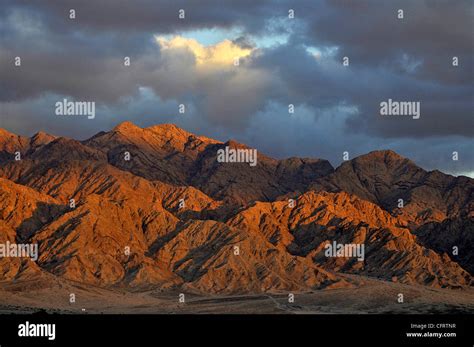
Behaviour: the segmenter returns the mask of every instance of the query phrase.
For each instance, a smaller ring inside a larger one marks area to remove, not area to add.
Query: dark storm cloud
[[[351,118],[348,122],[349,128],[361,131],[367,131],[378,136],[408,137],[447,135],[461,135],[470,137],[474,135],[473,103],[474,87],[472,82],[474,57],[473,50],[474,34],[473,25],[474,3],[470,1],[361,1],[349,3],[348,1],[327,1],[322,11],[316,12],[314,20],[310,21],[308,16],[309,30],[306,37],[311,39],[313,43],[318,45],[337,46],[336,60],[341,61],[344,56],[349,57],[353,70],[357,76],[353,76],[351,81],[345,81],[339,85],[351,83],[355,89],[360,81],[370,81],[361,89],[365,94],[350,93],[355,103],[359,105],[361,111],[358,117]],[[422,114],[421,119],[416,121],[385,118],[379,116],[379,102],[389,98],[396,100],[412,100],[421,102]],[[459,57],[459,67],[452,66],[453,56]],[[404,19],[397,19],[398,9],[404,10]],[[309,12],[303,12],[304,17]]]
[[[339,104],[347,104],[357,106],[360,112],[347,120],[348,131],[367,132],[371,134],[387,137],[420,137],[442,135],[457,135],[472,136],[474,132],[474,119],[472,113],[474,106],[472,85],[445,85],[430,81],[420,80],[414,76],[400,74],[381,67],[370,68],[363,66],[344,67],[340,62],[328,58],[314,59],[301,44],[291,43],[268,51],[253,62],[258,66],[277,71],[286,88],[279,97],[285,96],[289,103],[302,103],[316,107],[328,107]],[[380,103],[389,99],[403,101],[419,101],[421,105],[421,118],[416,120],[409,117],[380,116]],[[287,64],[296,60],[299,64]]]
[[[196,67],[195,58],[190,51],[176,49],[162,54],[152,32],[140,33],[122,24],[125,33],[112,31],[114,23],[107,32],[101,31],[98,27],[79,25],[77,31],[70,31],[77,26],[68,22],[64,23],[64,30],[54,30],[50,23],[45,23],[44,19],[53,15],[40,5],[40,11],[30,15],[26,10],[31,10],[29,6],[21,7],[14,6],[15,11],[5,11],[7,24],[0,27],[11,35],[2,41],[3,50],[0,56],[1,73],[7,82],[0,90],[0,101],[18,101],[39,97],[46,93],[69,96],[79,100],[91,100],[112,104],[136,92],[139,87],[150,87],[164,100],[172,99],[188,105],[193,104],[198,107],[205,118],[219,125],[241,128],[252,114],[266,104],[266,93],[271,77],[262,72],[248,69],[209,69],[203,72]],[[15,55],[22,58],[21,70],[12,64]],[[130,67],[124,67],[123,58],[130,55],[131,63]],[[91,31],[91,27],[98,32],[91,35],[81,30]],[[150,3],[145,4],[156,6],[156,2]],[[120,18],[120,14],[109,14]],[[116,8],[111,6],[110,13]],[[146,5],[141,11],[147,11]],[[236,7],[238,11],[242,4]]]
[[[160,66],[160,50],[153,41],[152,37],[146,37],[149,47],[140,54],[134,51],[114,54],[94,45],[82,45],[75,42],[68,42],[61,45],[59,50],[55,48],[23,51],[4,50],[0,56],[0,71],[3,77],[8,83],[3,85],[4,89],[0,87],[0,101],[15,101],[39,96],[47,92],[68,95],[75,98],[107,102],[115,102],[121,98],[136,92],[138,87],[152,78],[154,70]],[[13,62],[15,56],[21,56],[22,68],[14,67]],[[131,66],[124,66],[124,57],[130,57]]]
[[[174,122],[188,130],[225,140],[229,137],[248,143],[276,156],[302,155],[326,157],[338,164],[343,150],[350,148],[357,155],[374,149],[389,148],[397,150],[429,168],[437,167],[453,172],[449,155],[454,149],[467,154],[472,147],[474,131],[473,32],[474,3],[470,1],[370,1],[366,0],[302,1],[123,1],[116,0],[84,1],[42,1],[2,0],[0,11],[0,126],[22,133],[30,133],[39,129],[79,138],[110,128],[120,121],[132,120],[143,126],[161,122]],[[256,48],[251,56],[243,58],[238,69],[210,65],[199,67],[190,49],[162,49],[153,35],[178,34],[187,31],[212,28],[232,30],[239,27],[239,36],[228,38],[241,48]],[[64,97],[98,102],[99,116],[92,122],[59,120],[52,115],[52,104]],[[379,113],[380,102],[390,98],[398,101],[421,101],[421,119],[408,118],[382,117]],[[288,42],[259,47],[253,39],[264,41],[281,34],[287,34]],[[464,154],[456,171],[473,171],[473,156]],[[179,103],[187,104],[186,116],[175,115]],[[290,118],[287,109],[291,102],[299,112]],[[22,56],[21,69],[12,65],[15,56]],[[178,20],[178,12],[181,8],[186,10],[186,20]],[[125,68],[122,61],[125,56],[131,57],[131,66]],[[75,9],[77,18],[73,21],[68,18],[70,8]],[[344,56],[350,57],[350,67],[344,67],[341,63]],[[397,19],[397,9],[404,9],[404,20]],[[459,56],[459,66],[452,67],[452,56]],[[295,20],[286,17],[290,8],[295,10]]]
[[[474,3],[470,0],[446,1],[434,0],[404,1],[380,1],[374,0],[340,1],[325,1],[324,6],[312,11],[302,11],[301,15],[306,19],[309,26],[308,37],[317,45],[339,45],[338,58],[349,56],[353,65],[380,66],[401,71],[400,61],[404,55],[414,61],[420,61],[421,65],[415,74],[417,78],[431,79],[445,83],[472,83],[473,61],[473,27]],[[458,56],[461,63],[459,67],[453,68],[451,64],[453,56]],[[403,10],[404,18],[399,20],[397,16],[399,9]]]
[[[84,98],[112,102],[135,91],[139,85],[151,85],[166,97],[180,97],[172,92],[182,93],[193,84],[186,80],[192,78],[192,59],[182,53],[179,58],[185,59],[172,64],[177,65],[174,76],[165,76],[158,72],[165,62],[160,61],[160,51],[154,41],[153,34],[173,33],[177,30],[186,30],[201,28],[244,26],[246,30],[257,32],[265,27],[265,18],[278,7],[268,1],[241,1],[224,7],[220,1],[97,1],[50,1],[36,2],[7,0],[0,13],[0,33],[2,49],[0,53],[0,72],[6,83],[0,89],[0,101],[11,101],[34,97],[46,92],[70,95],[76,98]],[[23,61],[21,71],[13,65],[13,59],[19,55]],[[132,58],[132,66],[124,70],[123,59],[126,55]],[[186,21],[178,20],[178,11],[183,7],[186,11]],[[71,8],[76,10],[76,18],[73,22],[67,17]]]
[[[76,25],[82,30],[103,32],[107,31],[132,32],[130,31],[171,33],[177,30],[182,30],[184,25],[187,29],[193,29],[205,27],[229,27],[237,25],[245,26],[248,30],[254,32],[262,29],[265,24],[265,19],[271,13],[281,12],[283,16],[288,9],[284,2],[265,0],[245,0],[224,2],[220,0],[201,0],[197,1],[175,0],[158,1],[154,0],[115,0],[83,1],[71,0],[34,2],[18,0],[6,0],[7,13],[9,5],[29,11],[38,13],[45,18],[49,27],[54,31],[66,30],[71,31],[76,29],[70,26],[69,9],[75,9],[77,17]],[[185,21],[178,19],[178,12],[181,8],[185,10]]]

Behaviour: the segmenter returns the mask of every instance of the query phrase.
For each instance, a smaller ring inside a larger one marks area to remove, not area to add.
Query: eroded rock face
[[[420,243],[440,253],[445,253],[449,255],[451,259],[457,262],[472,275],[474,274],[474,216],[462,215],[458,217],[445,219],[441,222],[434,222],[423,225],[415,231]]]
[[[142,129],[129,122],[125,122],[116,127],[112,131],[99,134],[84,142],[84,144],[106,153],[110,164],[144,178],[172,184],[194,186],[213,198],[241,205],[253,200],[271,201],[278,196],[296,190],[305,191],[308,184],[334,170],[327,160],[291,158],[279,161],[259,153],[256,167],[250,167],[248,163],[233,163],[225,166],[217,162],[217,151],[228,146],[235,149],[242,148],[250,148],[233,140],[225,143],[189,133],[171,124],[166,124]],[[132,155],[129,161],[123,161],[124,152],[128,152]]]
[[[474,206],[474,180],[463,176],[455,177],[436,171],[428,172],[420,168],[408,159],[404,158],[392,151],[375,151],[346,162],[336,169],[335,172],[319,179],[310,187],[311,189],[335,192],[342,191],[354,194],[363,199],[377,204],[386,210],[400,216],[408,223],[415,227],[430,221],[441,221],[448,217],[453,217],[472,210]],[[404,205],[400,208],[400,204]]]
[[[375,204],[346,193],[309,192],[300,196],[292,209],[286,202],[263,203],[259,202],[238,214],[228,222],[232,226],[260,233],[270,242],[281,249],[285,249],[291,254],[312,259],[314,263],[328,270],[367,275],[389,280],[395,276],[399,282],[413,284],[418,283],[438,287],[451,287],[459,285],[471,285],[472,279],[470,274],[444,254],[439,254],[428,248],[422,246],[407,227],[402,227],[398,218],[392,216]],[[354,257],[326,257],[325,246],[334,242],[341,244],[363,244],[365,249],[364,259],[360,261]]]
[[[161,125],[143,129],[126,121],[109,132],[103,132],[83,142],[40,133],[29,139],[0,130],[0,242],[26,242],[39,244],[39,258],[36,262],[26,259],[0,258],[0,272],[5,280],[45,275],[101,286],[122,286],[128,288],[180,288],[207,293],[245,293],[332,288],[354,285],[342,274],[347,273],[436,287],[472,286],[472,242],[473,180],[466,177],[454,177],[437,172],[426,172],[410,161],[390,151],[373,152],[345,163],[335,170],[326,160],[295,158],[276,160],[259,153],[257,166],[252,167],[246,163],[220,163],[216,161],[217,150],[224,147],[249,148],[233,141],[224,143],[189,133],[172,125]],[[328,257],[325,253],[326,245],[332,243],[364,245],[364,258],[361,262],[353,257]],[[459,256],[452,256],[452,246],[464,249]],[[13,160],[16,151],[21,151],[22,161]],[[129,152],[131,160],[124,160],[124,152]],[[398,199],[403,199],[404,205],[400,208]]]

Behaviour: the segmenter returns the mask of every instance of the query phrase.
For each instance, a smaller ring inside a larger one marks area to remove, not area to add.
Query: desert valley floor
[[[343,314],[380,314],[387,313],[418,314],[469,313],[474,310],[474,289],[454,290],[430,288],[393,283],[351,276],[360,283],[358,287],[295,293],[295,303],[288,303],[288,293],[272,293],[229,295],[209,295],[186,293],[186,303],[178,303],[179,291],[132,291],[121,289],[107,289],[71,283],[56,283],[35,281],[5,285],[0,292],[0,313],[36,313],[42,311],[49,313],[80,314],[119,314],[123,313],[138,314]],[[75,304],[69,303],[69,292],[77,293],[80,298]],[[407,299],[404,304],[398,303],[396,299],[399,292],[405,293]],[[43,298],[39,303],[38,297]]]

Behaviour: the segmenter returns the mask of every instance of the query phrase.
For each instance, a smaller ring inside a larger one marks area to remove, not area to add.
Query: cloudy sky
[[[439,169],[447,173],[474,175],[474,85],[473,80],[474,2],[470,0],[389,1],[343,0],[325,1],[309,0],[171,1],[123,0],[45,1],[0,0],[0,127],[16,133],[29,136],[40,130],[63,136],[85,139],[102,130],[108,130],[127,119],[142,127],[162,123],[174,123],[186,130],[225,141],[230,138],[247,144],[278,158],[297,156],[327,158],[334,165],[340,164],[344,150],[352,157],[377,149],[393,149],[427,169]],[[72,101],[95,101],[96,119],[78,116],[59,116],[55,114],[55,103],[65,98]],[[416,120],[409,116],[380,116],[380,102],[388,100],[420,102],[421,118]],[[453,150],[459,152],[459,161],[452,161]],[[177,111],[181,103],[187,108],[183,115]],[[15,66],[15,57],[21,57],[21,66]],[[124,57],[130,57],[130,67],[124,64]],[[344,67],[343,58],[349,57],[349,65]],[[453,56],[458,58],[458,66],[453,66]],[[290,104],[294,105],[294,113],[288,113]],[[179,18],[180,9],[184,10],[184,19]],[[70,18],[71,9],[75,9],[75,18]]]

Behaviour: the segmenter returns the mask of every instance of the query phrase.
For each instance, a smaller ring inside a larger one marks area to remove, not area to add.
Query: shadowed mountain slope
[[[472,254],[473,180],[466,177],[455,177],[436,171],[428,172],[392,151],[375,151],[344,163],[335,170],[327,160],[304,158],[274,159],[259,153],[256,167],[245,163],[222,163],[217,161],[217,150],[227,148],[246,150],[251,148],[234,141],[222,142],[195,135],[170,124],[159,125],[143,129],[126,121],[108,132],[102,132],[85,141],[81,141],[40,133],[28,138],[0,130],[0,219],[1,241],[38,243],[40,252],[38,262],[20,258],[1,259],[0,270],[7,281],[44,274],[91,285],[166,289],[177,288],[210,293],[234,293],[308,290],[355,286],[344,274],[353,274],[416,285],[454,288],[472,286]],[[332,243],[365,245],[363,262],[351,257],[327,257],[324,246]],[[453,246],[458,246],[460,254],[452,255]],[[21,152],[21,160],[15,160],[15,152]]]

